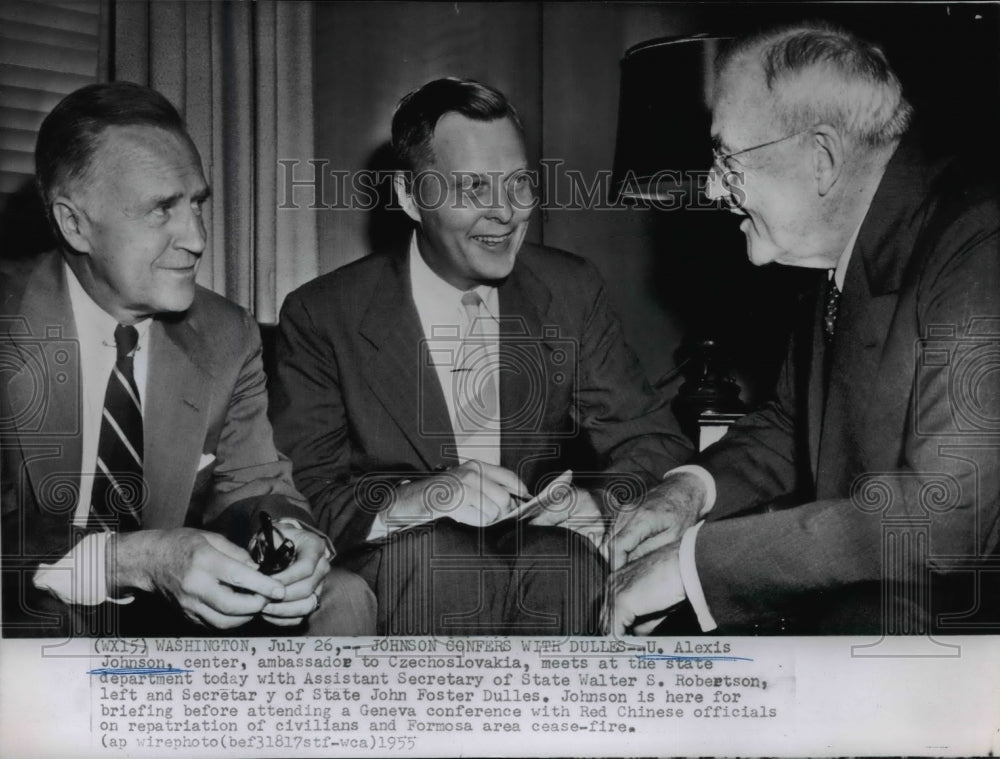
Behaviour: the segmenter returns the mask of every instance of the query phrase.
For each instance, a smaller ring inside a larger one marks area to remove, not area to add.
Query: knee
[[[570,568],[575,576],[589,578],[596,582],[602,582],[608,571],[607,563],[590,540],[576,532],[560,527],[547,527],[528,526],[522,537],[522,548],[517,562],[518,568],[523,569],[538,565],[552,566],[554,561],[566,568]]]
[[[323,582],[319,607],[309,620],[308,635],[375,635],[377,608],[376,597],[368,585],[360,576],[340,568],[333,568]]]
[[[546,526],[524,525],[520,538],[521,554],[531,556],[587,556],[597,558],[601,558],[600,554],[588,538],[572,530],[558,526]]]
[[[335,600],[357,606],[374,608],[376,603],[375,596],[368,584],[358,575],[343,569],[332,568],[324,583],[323,595],[329,594]]]
[[[432,535],[433,554],[437,556],[473,556],[482,553],[484,544],[482,530],[473,526],[457,522],[449,517],[432,521],[426,527]]]

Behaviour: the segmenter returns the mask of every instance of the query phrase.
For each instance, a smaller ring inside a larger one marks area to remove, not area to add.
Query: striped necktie
[[[133,356],[138,340],[136,327],[119,325],[114,332],[117,358],[108,381],[103,410],[90,512],[91,527],[100,527],[114,531],[138,530],[141,525],[141,510],[146,500],[147,492],[143,477],[143,435],[141,406],[133,370]]]

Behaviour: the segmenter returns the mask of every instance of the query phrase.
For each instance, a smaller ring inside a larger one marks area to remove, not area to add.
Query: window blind
[[[69,92],[97,80],[99,54],[100,0],[82,0],[78,2],[3,0],[0,4],[0,210],[6,207],[8,198],[32,183],[34,172],[33,152],[38,128],[45,115]]]

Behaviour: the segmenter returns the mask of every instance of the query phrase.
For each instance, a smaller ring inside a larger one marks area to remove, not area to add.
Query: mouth
[[[511,238],[513,234],[513,231],[503,235],[474,235],[471,239],[488,248],[495,248],[506,244]]]
[[[169,266],[159,267],[164,271],[179,275],[185,275],[194,274],[196,270],[197,265],[196,263],[188,266]]]

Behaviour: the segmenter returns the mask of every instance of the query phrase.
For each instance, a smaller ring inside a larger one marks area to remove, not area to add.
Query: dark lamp
[[[704,189],[703,178],[711,166],[710,113],[715,58],[720,47],[730,37],[703,35],[655,39],[634,46],[627,51],[622,61],[617,141],[612,181],[613,197],[620,199],[657,201],[669,208],[696,200],[692,194]]]

